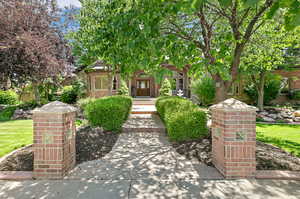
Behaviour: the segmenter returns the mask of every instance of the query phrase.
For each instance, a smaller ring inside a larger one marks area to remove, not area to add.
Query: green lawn
[[[263,142],[272,144],[292,153],[297,156],[300,157],[300,125],[293,125],[281,124],[277,125],[263,124],[257,124],[257,139]]]
[[[0,157],[1,157],[10,152],[16,149],[32,143],[32,137],[33,133],[32,120],[16,120],[12,121],[0,122]]]

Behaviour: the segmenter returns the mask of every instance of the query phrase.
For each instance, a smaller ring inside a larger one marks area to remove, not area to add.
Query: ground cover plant
[[[13,120],[15,121],[10,121],[0,122],[0,157],[4,156],[6,154],[14,150],[32,143],[33,137],[33,133],[32,120]]]
[[[107,131],[120,131],[123,123],[127,120],[129,114],[132,106],[132,101],[131,97],[125,96],[109,96],[111,97],[100,98],[102,99],[97,99],[86,105],[84,112],[85,115],[91,126],[96,127],[102,127]]]
[[[10,106],[5,108],[1,111],[0,112],[0,121],[6,121],[10,120],[14,113],[17,108],[17,106]]]
[[[164,122],[166,126],[168,134],[171,140],[177,141],[181,141],[195,139],[207,136],[208,132],[206,123],[207,123],[206,113],[199,109],[199,107],[188,100],[183,98],[177,97],[160,97],[156,102],[156,107],[159,114],[161,118]]]
[[[265,143],[271,144],[280,148],[295,155],[296,156],[300,157],[300,126],[298,125],[276,124],[257,124],[257,140],[261,141]]]

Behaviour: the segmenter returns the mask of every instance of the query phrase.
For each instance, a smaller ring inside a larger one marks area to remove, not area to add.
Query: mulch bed
[[[300,158],[288,153],[277,147],[257,141],[257,152],[256,150],[257,168],[259,170],[281,170],[300,171]],[[209,166],[213,166],[212,161],[211,146],[211,142],[209,138],[204,138],[206,139],[202,139],[177,143],[172,143],[172,145],[180,155],[185,155],[188,159],[203,163]]]
[[[106,132],[99,128],[92,128],[87,126],[78,129],[76,139],[76,158],[77,164],[84,162],[102,158],[111,151],[118,138],[118,133]],[[300,158],[297,157],[274,146],[257,141],[257,152],[256,150],[257,166],[257,170],[281,170],[300,171]],[[207,137],[208,138],[183,142],[175,142],[171,144],[179,154],[184,155],[191,160],[203,163],[209,166],[213,166],[212,162],[211,145],[211,139]],[[32,147],[27,147],[13,154],[0,163],[0,171],[33,171],[33,154]]]
[[[93,128],[86,126],[87,127],[82,127],[77,130],[76,139],[76,163],[79,164],[83,162],[98,159],[104,156],[111,151],[114,145],[118,138],[118,134],[113,132],[106,132],[99,128]],[[32,147],[29,147],[18,151],[12,155],[6,158],[0,164],[0,171],[33,171],[33,154]]]

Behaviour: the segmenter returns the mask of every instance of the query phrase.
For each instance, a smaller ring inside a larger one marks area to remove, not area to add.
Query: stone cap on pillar
[[[258,110],[256,107],[248,105],[245,103],[240,101],[233,98],[231,98],[217,104],[213,105],[210,108],[209,106],[209,110],[215,110],[232,111],[252,111],[254,112]]]
[[[45,105],[40,108],[35,109],[33,112],[34,113],[55,113],[62,114],[67,113],[74,112],[78,111],[76,110],[78,109],[68,104],[63,103],[59,101],[55,101],[50,103],[49,103]]]

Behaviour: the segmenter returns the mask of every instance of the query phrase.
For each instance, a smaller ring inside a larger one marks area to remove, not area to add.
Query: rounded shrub
[[[161,97],[162,96],[171,96],[172,94],[171,88],[172,88],[170,81],[168,79],[164,79],[164,80],[159,91]]]
[[[194,109],[191,109],[191,110],[180,112],[173,113],[169,113],[166,117],[166,123],[168,131],[168,134],[171,140],[180,141],[188,140],[191,139],[195,139],[207,136],[208,135],[208,131],[206,125],[207,122],[206,115],[204,112]]]
[[[70,104],[74,104],[77,100],[78,95],[76,91],[77,90],[72,87],[74,86],[65,86],[63,89],[62,93],[60,98],[62,102]]]
[[[192,90],[193,92],[198,98],[201,103],[202,104],[206,106],[209,105],[213,104],[215,99],[215,95],[216,91],[215,84],[214,80],[210,77],[203,77],[202,79],[195,81],[192,84]]]
[[[18,100],[18,95],[16,94],[17,93],[11,90],[4,91],[0,90],[0,104],[11,105],[17,104]]]
[[[99,99],[92,101],[85,106],[85,108],[84,112],[87,119],[92,126],[97,126],[102,127],[105,129],[103,130],[112,131],[120,131],[123,123],[127,120],[132,104],[132,100],[130,97],[122,96],[110,96],[112,97],[107,97]]]
[[[159,114],[161,118],[164,122],[166,126],[168,134],[171,140],[177,141],[181,141],[193,139],[201,138],[208,135],[207,124],[207,120],[206,113],[200,110],[197,105],[194,104],[189,100],[175,96],[173,97],[161,97],[157,99],[156,103],[156,107]]]

